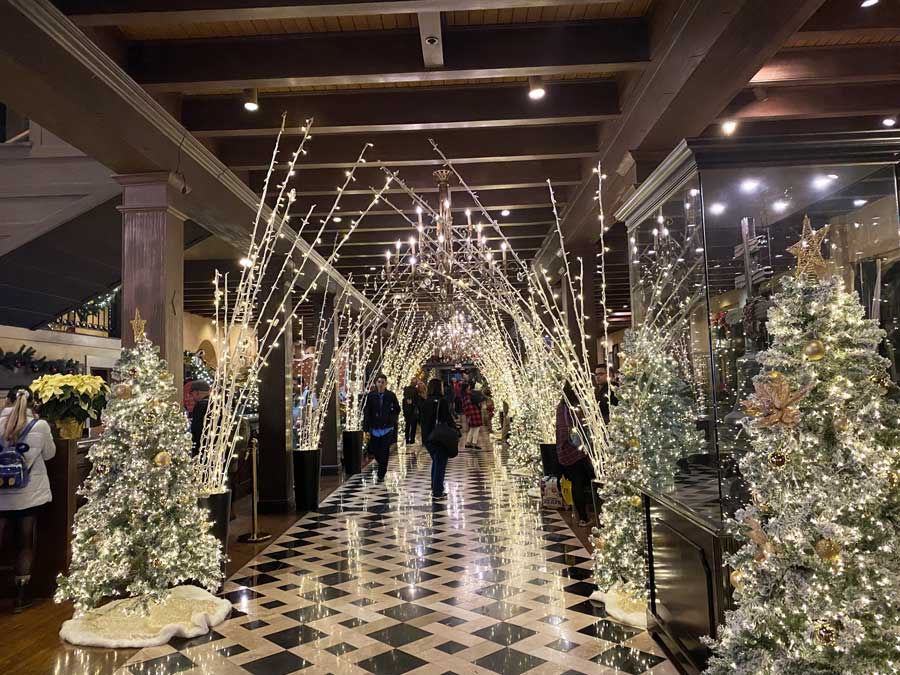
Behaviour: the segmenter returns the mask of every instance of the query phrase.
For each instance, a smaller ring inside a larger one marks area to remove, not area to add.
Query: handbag
[[[16,489],[26,487],[30,480],[30,469],[25,460],[25,453],[30,450],[30,446],[24,441],[28,434],[39,420],[33,418],[23,430],[17,442],[8,445],[0,443],[0,488],[5,489],[12,488]]]
[[[461,435],[458,428],[454,425],[439,420],[440,400],[436,401],[435,425],[426,441],[446,453],[449,458],[457,457],[459,452],[458,446],[458,442]]]

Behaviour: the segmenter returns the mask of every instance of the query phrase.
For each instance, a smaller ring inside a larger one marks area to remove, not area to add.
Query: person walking
[[[416,440],[416,430],[418,422],[419,413],[418,398],[418,377],[412,377],[410,384],[405,387],[403,391],[403,399],[402,408],[405,424],[405,439],[407,445],[413,445]]]
[[[18,613],[30,606],[31,602],[27,595],[27,586],[30,580],[36,546],[37,522],[40,507],[53,500],[45,462],[55,456],[56,448],[48,422],[37,418],[33,411],[33,399],[30,391],[24,387],[12,387],[7,396],[7,407],[0,412],[0,434],[4,448],[15,448],[20,442],[28,446],[21,458],[28,476],[28,482],[23,487],[6,487],[0,491],[0,543],[7,528],[11,526],[16,543],[16,553],[14,566],[15,580],[15,596],[13,612]]]
[[[367,452],[375,458],[378,464],[377,471],[377,482],[382,482],[386,476],[391,446],[396,443],[397,435],[397,425],[401,409],[396,396],[393,392],[387,389],[387,377],[380,372],[375,379],[375,391],[368,394],[364,405],[363,416],[363,429],[369,436],[367,447]]]
[[[572,494],[573,502],[579,518],[578,526],[585,527],[591,525],[588,519],[586,491],[595,474],[592,464],[582,448],[583,440],[571,408],[578,402],[570,384],[566,383],[561,401],[557,406],[556,417],[556,436],[557,458],[564,475],[572,484]]]
[[[207,382],[200,380],[196,380],[191,383],[190,392],[191,398],[194,403],[193,409],[191,413],[191,422],[190,426],[192,438],[192,453],[195,457],[199,451],[206,417],[208,410],[209,399],[211,388]]]
[[[480,431],[483,424],[481,406],[483,398],[480,392],[474,391],[465,399],[463,410],[467,424],[465,448],[482,449],[478,444]]]
[[[423,443],[432,460],[431,485],[433,499],[442,499],[445,495],[444,482],[449,456],[445,450],[429,440],[432,432],[438,422],[454,426],[450,405],[444,395],[443,383],[440,379],[434,378],[428,382],[427,397],[422,404],[421,427]]]

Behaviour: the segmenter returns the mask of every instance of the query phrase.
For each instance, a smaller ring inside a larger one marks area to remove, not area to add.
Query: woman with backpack
[[[21,612],[32,604],[25,593],[30,579],[36,544],[36,527],[39,508],[52,499],[45,461],[55,457],[56,448],[49,425],[45,420],[37,419],[33,413],[31,392],[26,387],[13,387],[7,395],[7,407],[0,412],[0,475],[3,479],[0,489],[0,543],[7,528],[11,527],[18,543],[15,564],[15,579],[16,591],[14,613]]]
[[[421,426],[423,443],[432,459],[432,470],[431,475],[432,497],[436,500],[445,497],[444,480],[448,459],[452,456],[456,456],[453,452],[453,448],[444,447],[441,442],[448,440],[436,438],[440,435],[434,433],[436,427],[440,422],[447,437],[454,436],[453,444],[458,442],[458,433],[452,417],[450,405],[444,395],[443,383],[440,379],[434,378],[429,381],[427,391],[427,398],[422,402],[420,422]],[[454,430],[452,435],[447,432],[447,426]]]

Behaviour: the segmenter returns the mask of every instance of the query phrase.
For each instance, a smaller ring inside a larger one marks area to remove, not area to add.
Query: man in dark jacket
[[[368,394],[364,405],[363,416],[363,429],[369,436],[367,447],[367,452],[375,458],[378,464],[377,478],[379,482],[383,481],[386,475],[391,445],[396,444],[399,414],[401,409],[395,394],[387,389],[387,377],[380,373],[376,376],[375,383],[376,390]]]
[[[410,384],[404,388],[402,407],[405,423],[405,438],[407,445],[411,445],[415,443],[416,437],[416,431],[419,414],[419,394],[418,387],[419,381],[417,377],[413,377]]]
[[[198,455],[206,414],[208,409],[208,398],[210,394],[210,386],[207,382],[200,380],[194,380],[190,386],[190,394],[194,404],[191,416],[192,454]]]

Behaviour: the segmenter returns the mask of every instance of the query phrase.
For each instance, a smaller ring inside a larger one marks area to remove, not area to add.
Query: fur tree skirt
[[[177,586],[159,603],[150,605],[146,613],[134,612],[136,600],[132,598],[114,601],[64,622],[60,631],[60,637],[71,644],[112,648],[141,648],[166,644],[172,637],[192,638],[205,634],[213,627],[223,622],[231,611],[231,604],[228,600],[214,596],[204,589],[192,586]]]
[[[636,599],[625,593],[617,583],[608,592],[597,590],[588,598],[592,601],[604,604],[607,613],[613,619],[627,625],[646,630],[648,626],[648,619],[647,602],[643,599]]]

